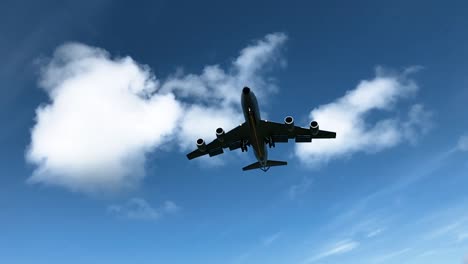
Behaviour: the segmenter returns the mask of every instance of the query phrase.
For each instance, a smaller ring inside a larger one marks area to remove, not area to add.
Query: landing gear
[[[269,148],[275,147],[275,143],[272,138],[273,137],[269,137],[267,140],[267,142],[269,146]]]
[[[242,152],[247,152],[248,148],[248,144],[247,141],[242,141],[241,147],[240,147]]]

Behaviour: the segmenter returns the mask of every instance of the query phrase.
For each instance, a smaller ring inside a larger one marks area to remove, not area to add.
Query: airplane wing
[[[266,136],[272,138],[274,142],[288,142],[288,139],[295,139],[296,142],[311,142],[313,138],[336,138],[336,133],[331,131],[319,130],[317,134],[313,135],[309,128],[303,128],[295,125],[293,130],[290,130],[286,124],[279,123],[262,120],[263,124],[263,129],[266,133]]]
[[[211,157],[224,153],[224,148],[228,148],[232,151],[241,147],[243,141],[249,141],[249,135],[247,126],[244,123],[225,133],[223,139],[223,143],[217,139],[214,140],[208,144],[206,144],[206,149],[203,151],[197,149],[186,155],[189,160],[208,154]]]

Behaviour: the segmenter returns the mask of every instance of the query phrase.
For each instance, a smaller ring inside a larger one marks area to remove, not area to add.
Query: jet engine
[[[318,134],[319,130],[319,125],[317,121],[312,121],[310,124],[310,126],[311,134],[314,135],[314,136]]]
[[[225,141],[224,140],[225,131],[220,127],[221,128],[217,128],[216,131],[216,135],[217,139],[221,142]]]
[[[206,145],[204,140],[200,138],[196,141],[196,143],[198,150],[202,151],[202,152],[206,151]]]
[[[292,131],[294,128],[294,120],[292,116],[287,116],[286,118],[285,116],[284,122],[287,126],[289,131]]]

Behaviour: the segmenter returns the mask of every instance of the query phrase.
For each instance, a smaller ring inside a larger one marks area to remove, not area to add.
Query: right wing
[[[313,135],[310,129],[297,126],[294,126],[294,130],[290,130],[288,126],[285,124],[273,122],[262,120],[264,128],[266,132],[267,136],[272,138],[274,142],[288,142],[288,139],[295,139],[296,142],[311,142],[312,138],[336,138],[336,133],[331,131],[319,130],[317,134]]]
[[[231,151],[241,147],[243,143],[249,141],[249,135],[247,126],[244,123],[225,133],[223,138],[224,138],[222,142],[217,139],[214,140],[208,144],[207,143],[204,151],[197,149],[186,155],[189,160],[208,154],[211,157],[224,153],[223,149],[228,147]]]

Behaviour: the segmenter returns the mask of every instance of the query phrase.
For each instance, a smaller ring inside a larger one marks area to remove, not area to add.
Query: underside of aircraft
[[[224,153],[224,149],[235,150],[240,148],[242,152],[246,152],[251,146],[258,161],[243,168],[244,171],[255,169],[260,169],[266,172],[270,167],[287,165],[287,162],[281,161],[268,160],[267,144],[269,148],[274,148],[276,143],[287,143],[289,139],[293,139],[298,143],[310,143],[314,139],[336,138],[336,133],[319,129],[318,121],[312,121],[308,128],[295,126],[293,117],[289,116],[285,117],[284,123],[277,123],[261,119],[257,100],[255,95],[247,86],[242,89],[241,102],[244,115],[246,121],[240,125],[227,132],[220,128],[216,128],[216,139],[207,144],[204,140],[200,138],[196,142],[197,149],[186,155],[189,160],[205,155],[214,156]]]

